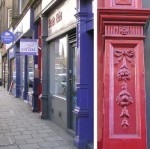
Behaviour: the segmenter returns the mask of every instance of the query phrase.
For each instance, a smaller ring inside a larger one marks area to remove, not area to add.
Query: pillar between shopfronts
[[[42,90],[41,77],[41,17],[40,20],[38,24],[38,47],[39,45],[38,52],[38,73],[39,83],[38,88],[38,92],[39,98],[38,96],[39,99],[38,104],[39,108],[39,112],[41,112],[42,107],[41,109],[41,100],[40,95],[42,94]]]
[[[150,11],[148,10],[141,9],[141,1],[133,1],[135,0],[127,1],[117,1],[106,0],[105,6],[103,2],[103,7],[98,8],[98,51],[98,84],[102,84],[99,82],[104,82],[104,86],[98,86],[98,105],[98,148],[107,149],[112,149],[117,148],[128,149],[130,145],[134,149],[141,149],[139,148],[147,149],[146,122],[145,89],[144,60],[144,48],[143,44],[144,40],[143,30],[145,23],[148,18]],[[124,103],[124,95],[128,95],[128,97]],[[103,74],[102,76],[100,70],[103,70]],[[125,9],[118,9],[122,6]],[[101,102],[103,106],[100,105]]]
[[[92,95],[93,91],[91,88],[93,82],[91,82],[92,78],[93,78],[92,73],[93,75],[93,67],[92,62],[93,64],[92,54],[93,46],[93,40],[90,36],[87,31],[87,21],[90,16],[91,19],[92,14],[88,9],[88,4],[90,1],[79,0],[78,3],[78,7],[77,9],[78,11],[76,15],[77,21],[77,55],[78,55],[77,59],[78,63],[77,68],[77,75],[78,73],[77,80],[77,105],[75,109],[74,108],[74,113],[76,116],[76,136],[74,141],[76,146],[79,148],[77,149],[82,149],[87,148],[87,143],[92,143],[93,135],[92,116],[93,118],[93,109],[91,108],[93,104],[93,97]],[[87,64],[89,62],[91,65]]]
[[[38,55],[34,55],[33,57],[34,61],[34,79],[33,83],[34,81],[33,88],[33,96],[32,100],[33,98],[32,105],[33,103],[32,108],[33,112],[38,112],[39,111],[38,106],[38,90],[39,80],[37,72],[38,73],[37,69],[38,71]],[[34,38],[34,39],[38,39],[38,27],[36,23],[34,23],[33,28],[34,36],[33,34]]]
[[[9,49],[7,49],[7,53],[8,63],[8,90],[6,91],[9,91],[10,83],[11,85],[10,74],[10,60],[9,53]]]
[[[27,100],[28,96],[28,57],[29,56],[25,55],[24,68],[25,72],[24,73],[24,83],[23,81],[24,85],[23,94],[23,99],[26,100]]]
[[[16,67],[16,79],[17,77],[16,82],[16,93],[15,97],[19,98],[21,94],[21,90],[20,81],[20,53],[18,49],[16,44],[18,43],[16,43],[14,46],[14,50],[16,51],[15,55],[16,59],[16,65],[15,63]]]
[[[41,34],[42,42],[42,98],[41,96],[42,104],[42,109],[41,118],[43,119],[47,119],[48,117],[48,70],[47,72],[48,64],[48,53],[47,55],[48,46],[46,40],[46,39],[48,35],[48,29],[47,24],[48,26],[48,20],[47,16],[42,15],[41,18],[41,22],[42,32],[41,30],[42,34],[41,32],[42,36]]]
[[[9,75],[8,73],[7,79],[8,83],[7,81],[6,88],[7,92],[9,89]],[[9,69],[9,54],[7,52],[7,59],[8,71]]]

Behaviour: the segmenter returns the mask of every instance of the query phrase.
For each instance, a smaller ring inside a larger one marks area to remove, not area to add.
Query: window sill
[[[62,100],[66,100],[66,98],[58,95],[52,95],[52,97],[57,98]]]

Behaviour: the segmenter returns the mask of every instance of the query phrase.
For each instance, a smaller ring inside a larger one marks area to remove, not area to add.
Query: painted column
[[[36,55],[34,55],[34,77],[33,92],[33,98],[32,105],[33,107],[32,108],[33,112],[38,112],[39,111],[38,108],[38,90],[39,80],[37,72],[38,74],[38,56]],[[34,39],[37,39],[38,37],[38,28],[37,24],[34,23],[34,28],[33,26],[34,34]]]
[[[141,0],[132,0],[128,1],[120,0],[106,0],[105,3],[101,3],[101,7],[98,11],[98,78],[98,148],[107,149],[112,149],[117,148],[128,149],[130,145],[134,149],[141,149],[139,148],[147,149],[146,117],[145,84],[144,55],[144,37],[143,33],[144,25],[149,15],[150,11],[141,9]]]
[[[91,12],[92,11],[88,9],[88,7],[91,1],[78,0],[78,11],[76,15],[77,19],[77,55],[78,55],[77,59],[78,63],[77,74],[77,106],[74,111],[74,112],[76,116],[76,132],[75,143],[79,149],[85,148],[87,144],[93,142],[93,39],[91,35],[87,32],[87,20],[93,16]]]
[[[41,50],[41,18],[38,24],[38,47],[39,45],[38,52],[38,69],[39,73],[38,71],[39,79],[38,94],[40,96],[42,94],[42,90],[41,77],[41,56],[42,58],[41,52],[42,48]],[[38,104],[40,113],[41,111],[41,100],[39,97],[39,102]]]
[[[7,85],[8,83],[8,92],[10,87],[11,82],[10,77],[10,63],[9,50],[7,50],[7,54],[8,64],[8,78],[7,76],[8,80],[7,78],[8,82]]]
[[[41,102],[42,87],[41,78],[41,62],[42,58],[41,60],[42,55],[41,52],[42,54],[41,49],[41,17],[40,20],[38,23],[38,48],[39,46],[38,51],[38,76],[39,80],[38,91],[38,96],[39,94],[38,99],[38,107],[40,113],[42,111]]]
[[[47,119],[48,117],[48,74],[47,76],[48,72],[47,70],[48,66],[47,67],[48,63],[48,56],[47,52],[48,46],[46,40],[48,32],[48,19],[47,17],[43,15],[41,18],[42,34],[41,36],[42,40],[42,98],[41,96],[42,104],[42,109],[41,118],[43,119]]]
[[[8,69],[7,67],[8,74],[7,79],[7,86],[6,87],[8,92],[9,88],[9,66],[10,68],[9,63],[9,53],[7,51],[7,65]]]
[[[146,38],[144,42],[144,54],[145,70],[145,79],[146,95],[146,113],[147,129],[147,139],[148,149],[150,148],[150,126],[149,128],[150,124],[150,107],[149,109],[150,105],[150,76],[149,78],[150,74],[150,63],[149,58],[150,52],[149,47],[150,49],[150,41],[149,43],[150,35],[150,16],[147,21],[147,24],[145,26],[145,30],[144,30]]]
[[[24,84],[23,97],[24,100],[27,100],[28,96],[28,57],[29,56],[25,55],[24,68],[24,83],[23,81]]]
[[[16,93],[15,97],[19,98],[21,93],[20,79],[20,55],[19,48],[18,50],[16,43],[14,46],[14,50],[16,51],[15,55],[16,53],[15,58],[16,56]]]

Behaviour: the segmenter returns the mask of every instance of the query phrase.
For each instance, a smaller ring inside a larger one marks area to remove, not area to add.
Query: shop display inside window
[[[11,64],[11,82],[12,80],[15,87],[16,82],[16,70],[15,59],[12,59],[11,62],[10,66]]]
[[[6,61],[5,65],[5,69],[4,67],[5,71],[4,75],[5,74],[4,78],[5,76],[5,81],[6,85],[8,82],[8,61]]]
[[[2,72],[3,70],[2,75],[3,86],[6,87],[5,85],[7,85],[8,75],[8,62],[5,58],[3,64],[2,70],[3,68]]]
[[[50,55],[51,59],[50,64],[51,62],[51,69],[50,74],[51,78],[50,79],[51,93],[54,95],[65,97],[66,97],[66,93],[67,79],[67,42],[66,37],[59,39],[52,43],[50,47],[51,49]]]
[[[22,90],[24,87],[24,65],[25,57],[24,56],[20,56],[20,67],[21,65],[20,70],[20,83]]]
[[[28,77],[29,88],[31,88],[33,87],[34,75],[34,71],[33,64],[34,66],[33,56],[28,56],[28,62],[29,68],[28,69],[28,73],[29,79]],[[30,92],[30,89],[29,90]],[[33,89],[31,89],[31,90],[32,90]]]

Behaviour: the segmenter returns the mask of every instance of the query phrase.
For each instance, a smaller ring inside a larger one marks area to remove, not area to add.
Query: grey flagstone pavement
[[[9,92],[7,91],[2,87],[0,87],[0,149],[77,149],[73,144],[73,138],[65,132],[65,131],[49,120],[43,120],[40,118],[38,113],[34,113],[33,114],[31,105],[25,102],[21,99],[20,98],[16,98],[12,95],[9,95]]]

